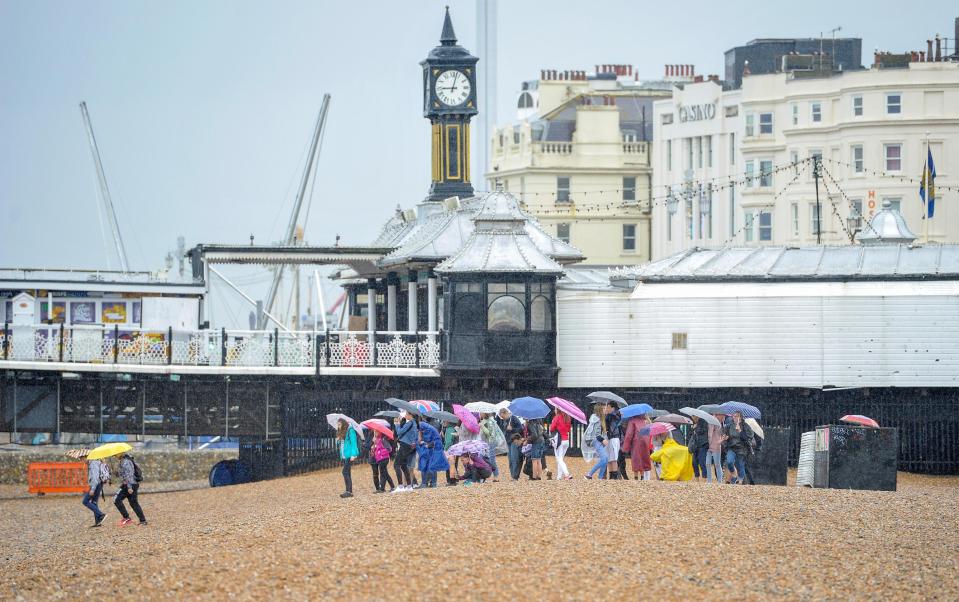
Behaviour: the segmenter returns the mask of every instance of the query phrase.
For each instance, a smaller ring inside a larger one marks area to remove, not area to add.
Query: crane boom
[[[320,150],[331,98],[329,94],[324,94],[320,109],[317,118],[306,164],[283,243],[287,245],[294,245],[296,241],[296,229],[307,190]],[[267,312],[272,312],[283,276],[285,266],[279,266],[275,272],[274,277],[271,283],[264,306]],[[263,328],[266,322],[266,317],[258,316],[258,327]]]
[[[112,233],[116,250],[122,271],[130,271],[126,252],[106,178],[87,107],[85,102],[81,101],[79,106],[81,111],[91,150],[100,190],[101,199],[106,209],[106,214]]]

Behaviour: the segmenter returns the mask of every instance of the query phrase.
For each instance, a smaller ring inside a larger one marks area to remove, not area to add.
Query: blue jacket
[[[418,434],[415,420],[409,420],[396,428],[396,433],[398,441],[413,446],[415,446],[417,442]]]
[[[351,459],[356,458],[359,454],[358,440],[356,432],[351,426],[347,431],[345,438],[341,443],[340,455],[341,459]]]
[[[443,442],[442,438],[436,428],[430,425],[425,422],[421,422],[419,428],[422,435],[422,441],[418,446],[418,467],[421,472],[438,472],[447,470],[450,467],[444,451]]]

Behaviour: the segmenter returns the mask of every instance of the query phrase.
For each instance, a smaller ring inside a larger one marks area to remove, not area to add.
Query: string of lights
[[[856,209],[852,200],[846,193],[837,180],[832,175],[826,167],[820,163],[820,168],[839,191],[841,196],[845,199],[850,210],[850,215],[854,215],[857,216],[861,223],[865,225],[880,241],[882,238],[879,234],[873,227],[870,221],[866,220],[861,211]],[[825,185],[825,177],[823,181]]]
[[[778,200],[800,177],[805,172],[808,167],[808,159],[802,161],[803,167],[795,173],[792,179],[781,189],[775,194],[769,203],[758,207],[759,211],[748,214],[748,218],[744,220],[743,225],[738,229],[728,238],[723,242],[722,247],[725,248],[737,240],[740,234],[748,228],[752,227],[755,220],[755,216],[763,210],[773,208]]]
[[[836,203],[833,198],[833,194],[830,190],[825,178],[821,178],[827,199],[828,200],[834,216],[842,229],[851,243],[855,243],[854,234],[850,232],[845,223],[845,219],[840,214]],[[822,229],[822,216],[821,214],[817,216],[818,218],[818,222],[817,226],[821,235]],[[820,173],[824,170],[821,164],[819,166]]]
[[[901,182],[913,183],[918,186],[922,183],[922,177],[916,178],[903,175],[899,173],[892,173],[880,170],[870,169],[863,167],[860,173],[886,178],[899,180]],[[853,164],[835,159],[823,157],[821,161],[828,161],[836,165],[851,169],[855,169]],[[951,185],[945,185],[936,183],[935,187],[937,192],[942,191],[959,192],[959,186]]]

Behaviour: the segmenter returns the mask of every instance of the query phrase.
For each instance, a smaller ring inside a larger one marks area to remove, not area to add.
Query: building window
[[[822,122],[822,107],[821,102],[811,102],[811,118],[812,122],[817,123]]]
[[[488,283],[488,290],[487,329],[491,331],[508,332],[525,331],[526,326],[525,305],[526,285],[522,283]]]
[[[766,134],[773,134],[773,113],[761,113],[759,117],[759,132],[761,135]]]
[[[632,252],[636,250],[636,224],[623,224],[622,231],[623,231],[622,238],[622,247],[623,251]]]
[[[706,146],[707,166],[711,168],[713,165],[713,153],[712,136],[706,136],[705,139]]]
[[[862,174],[864,170],[864,164],[863,145],[853,145],[851,148],[851,157],[854,174]]]
[[[746,242],[752,242],[754,239],[754,229],[755,213],[748,211],[744,213],[744,233]]]
[[[794,175],[798,175],[800,167],[799,166],[799,160],[798,151],[790,151],[790,162],[792,166]]]
[[[772,169],[772,160],[762,160],[759,162],[760,174],[760,181],[759,183],[760,187],[771,187],[773,179]]]
[[[886,114],[901,114],[901,93],[892,93],[886,95]]]
[[[901,171],[902,163],[902,148],[901,144],[884,144],[885,170],[889,172],[897,172]]]
[[[570,202],[570,177],[566,176],[559,176],[557,179],[557,190],[556,201],[561,203]]]
[[[703,141],[702,137],[696,137],[696,155],[697,161],[696,165],[699,169],[703,167]]]
[[[557,238],[563,242],[569,244],[570,242],[570,223],[558,223],[556,227],[557,229]]]
[[[687,152],[686,169],[693,169],[693,147],[692,138],[685,138],[684,142]]]
[[[791,203],[791,215],[792,235],[797,238],[799,234],[799,209],[797,203]]]
[[[754,185],[754,160],[750,160],[745,163],[745,182],[747,188],[752,188]]]
[[[822,234],[821,225],[820,207],[814,203],[810,203],[810,231],[812,235]]]
[[[523,92],[520,96],[517,105],[519,109],[533,108],[533,100],[532,95],[528,92]]]
[[[672,140],[666,140],[666,167],[667,171],[672,171]]]
[[[663,125],[668,125],[673,123],[673,114],[671,113],[662,114],[661,121]]]
[[[901,211],[901,197],[883,197],[883,206],[888,202],[890,210]]]
[[[863,97],[860,95],[852,96],[853,115],[860,118],[863,114]]]
[[[735,221],[736,208],[735,210],[735,183],[731,183],[729,187],[729,235],[732,239],[736,232]]]
[[[822,157],[822,151],[818,149],[810,150],[809,154],[810,162],[810,167],[808,171],[808,175],[810,180],[814,179],[815,171],[815,166],[817,163],[821,163]]]
[[[693,240],[695,230],[693,204],[693,195],[688,186],[684,193],[685,201],[685,209],[687,228],[687,236],[689,240]]]
[[[530,285],[532,298],[530,311],[531,327],[531,331],[549,331],[553,330],[552,318],[553,296],[552,285],[545,283],[534,283]]]
[[[759,223],[758,232],[760,241],[772,241],[772,213],[765,211],[759,213]]]
[[[636,201],[636,177],[623,177],[623,188],[622,192],[623,196],[623,201]]]
[[[750,113],[747,113],[745,123],[745,136],[750,137],[754,135],[754,114]]]
[[[513,144],[520,144],[521,134],[519,126],[515,126],[513,129]]]
[[[792,125],[798,125],[799,113],[799,109],[798,104],[794,103],[791,106],[792,121]]]
[[[673,332],[672,335],[672,341],[671,346],[672,350],[686,350],[688,347],[688,333],[682,332]]]
[[[851,232],[855,233],[862,229],[862,199],[850,199],[850,215],[847,221],[847,229]]]
[[[735,165],[736,161],[736,138],[735,133],[730,133],[729,142],[730,140],[729,149],[729,165]]]

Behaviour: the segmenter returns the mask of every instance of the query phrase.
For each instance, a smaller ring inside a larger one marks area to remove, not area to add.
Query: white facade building
[[[794,72],[745,76],[741,90],[722,93],[716,83],[703,82],[675,90],[673,99],[656,102],[653,159],[654,189],[659,197],[671,189],[679,201],[671,221],[666,202],[657,202],[653,215],[653,259],[661,258],[690,247],[732,244],[757,245],[792,245],[818,243],[845,244],[886,201],[900,210],[922,239],[934,242],[959,242],[959,197],[954,191],[959,173],[959,62],[910,62],[901,68],[874,67],[813,78]],[[927,229],[922,219],[924,208],[918,193],[925,158],[927,136],[937,170],[936,212]],[[725,189],[713,196],[710,208],[713,236],[707,236],[709,224],[704,225],[699,185],[716,176]],[[698,149],[693,148],[693,173],[688,172],[690,145],[712,139],[714,168],[699,167]],[[811,157],[821,157],[823,169],[817,210]],[[695,108],[717,105],[712,119]],[[727,114],[738,101],[738,116],[726,119]],[[685,181],[693,179],[692,196]]]

